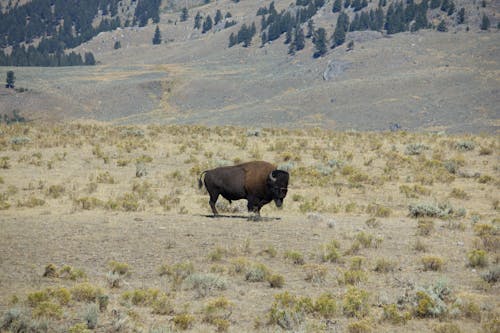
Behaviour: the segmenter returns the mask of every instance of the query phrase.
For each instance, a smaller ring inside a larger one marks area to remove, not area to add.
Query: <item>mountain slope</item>
[[[477,27],[467,32],[464,25],[458,25],[445,34],[430,30],[386,36],[376,32],[355,32],[347,34],[347,40],[354,40],[354,50],[348,51],[344,45],[329,51],[323,58],[312,59],[313,46],[310,40],[306,40],[306,48],[293,56],[287,55],[288,46],[283,44],[284,36],[262,48],[257,36],[250,47],[227,47],[229,34],[237,32],[242,23],[255,22],[258,3],[224,1],[190,9],[188,22],[179,22],[179,12],[163,12],[159,25],[164,43],[156,46],[150,45],[155,26],[125,28],[103,33],[74,50],[78,52],[92,51],[101,65],[92,68],[44,69],[15,68],[18,86],[30,89],[25,93],[3,95],[1,101],[6,110],[18,109],[34,118],[66,119],[89,118],[120,123],[199,123],[212,125],[271,126],[299,127],[307,125],[340,129],[383,130],[395,123],[403,128],[460,131],[494,131],[498,130],[499,74],[498,56],[499,36],[498,31],[480,32]],[[214,16],[216,9],[231,13],[238,25],[221,31],[203,34],[193,29],[193,18],[197,11]],[[328,29],[328,37],[332,32],[336,16],[325,9],[317,13],[313,20]],[[290,1],[276,1],[277,10],[288,7]],[[113,46],[118,39],[123,47],[114,51]]]

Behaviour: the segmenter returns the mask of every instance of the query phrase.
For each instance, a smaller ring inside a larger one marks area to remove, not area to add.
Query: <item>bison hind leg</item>
[[[210,193],[210,197],[209,204],[214,215],[215,216],[219,216],[219,214],[216,208],[216,204],[219,194],[215,194]]]

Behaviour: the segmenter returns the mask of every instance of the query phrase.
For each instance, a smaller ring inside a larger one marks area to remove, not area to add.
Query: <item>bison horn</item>
[[[276,182],[276,177],[273,176],[273,172],[274,172],[274,171],[269,174],[269,178],[272,182]]]

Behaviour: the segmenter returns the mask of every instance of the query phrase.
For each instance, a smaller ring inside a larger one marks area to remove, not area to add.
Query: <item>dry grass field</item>
[[[499,262],[500,246],[499,221],[499,144],[497,135],[447,135],[440,133],[382,132],[338,132],[319,129],[296,130],[225,127],[177,126],[118,126],[84,123],[0,125],[0,332],[283,332],[500,332]],[[246,202],[218,202],[224,217],[211,218],[207,193],[197,188],[198,175],[205,169],[250,160],[267,160],[290,172],[291,182],[283,210],[269,204],[262,209],[263,221],[247,221]]]

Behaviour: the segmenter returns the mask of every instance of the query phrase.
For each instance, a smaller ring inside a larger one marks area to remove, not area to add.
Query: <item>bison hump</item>
[[[276,169],[274,165],[270,163],[262,161],[253,161],[255,162],[250,162],[240,165],[243,169],[245,173],[245,186],[248,193],[253,193],[265,191],[267,179],[269,175],[272,171]]]

